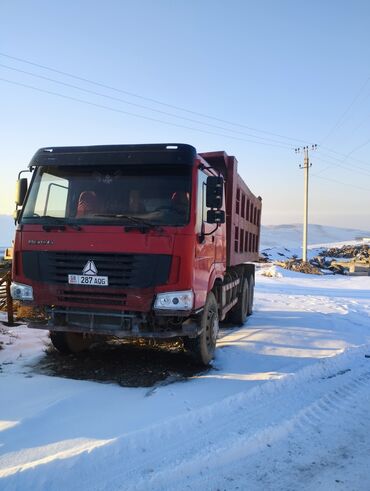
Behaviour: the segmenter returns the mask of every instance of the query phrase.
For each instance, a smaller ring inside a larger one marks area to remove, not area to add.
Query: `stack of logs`
[[[325,273],[325,271],[331,272],[334,274],[347,274],[351,264],[354,263],[359,263],[364,264],[368,263],[370,268],[370,249],[368,244],[361,245],[347,245],[340,247],[331,248],[321,251],[319,255],[306,262],[303,261],[295,256],[292,258],[285,261],[277,261],[274,263],[286,269],[299,272],[318,275]],[[340,262],[335,259],[352,259],[352,262]]]

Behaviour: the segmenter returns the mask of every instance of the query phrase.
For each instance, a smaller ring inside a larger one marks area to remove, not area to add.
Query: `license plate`
[[[98,286],[108,286],[108,277],[106,276],[84,275],[79,275],[69,274],[68,277],[68,283],[74,285]]]

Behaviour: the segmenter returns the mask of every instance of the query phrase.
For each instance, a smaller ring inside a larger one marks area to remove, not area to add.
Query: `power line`
[[[48,81],[94,95],[130,105],[136,107],[152,111],[164,115],[187,121],[230,132],[243,135],[254,138],[257,138],[272,143],[277,143],[283,145],[290,149],[290,144],[280,141],[268,138],[250,134],[236,130],[220,126],[190,118],[179,116],[169,112],[151,108],[145,105],[131,102],[121,98],[112,96],[80,87],[79,86],[61,81],[48,77],[12,67],[0,63],[0,67],[15,71],[19,73],[26,74],[36,78]]]
[[[74,97],[62,94],[26,84],[2,78],[0,78],[0,81],[30,89],[69,100],[104,109],[114,112],[123,114],[150,121],[157,122],[167,125],[182,128],[213,135],[240,141],[268,146],[271,146],[286,149],[286,146],[275,144],[251,140],[223,134],[209,131],[204,129],[184,125],[172,122],[170,122],[147,116],[137,114],[115,108],[101,104],[95,103]]]
[[[369,115],[365,115],[367,116],[361,120],[350,132],[347,132],[346,137],[348,139],[354,134],[368,121],[369,117]]]
[[[366,167],[355,164],[352,160],[359,161],[359,160],[352,157],[350,162],[346,162],[350,154],[343,155],[333,150],[329,149],[326,151],[330,151],[338,155],[340,155],[343,157],[340,159],[326,153],[322,153],[323,156],[334,161],[331,165],[333,166],[335,165],[352,170],[352,171],[357,172],[364,173],[362,172],[368,173],[370,169],[370,164],[360,160],[364,164],[366,164]]]
[[[160,101],[155,99],[131,92],[86,78],[79,76],[44,65],[21,58],[12,56],[5,53],[0,52],[0,56],[4,57],[24,63],[65,76],[69,77],[110,90],[121,93],[150,102],[177,110],[196,115],[205,118],[210,119],[230,125],[244,128],[258,133],[262,133],[274,136],[280,138],[301,143],[303,142],[303,140],[289,137],[264,130],[261,130],[253,127],[219,118],[171,104]]]
[[[319,147],[325,149],[327,153],[328,152],[329,152],[339,156],[334,158],[332,155],[328,155],[328,157],[339,162],[344,162],[348,156],[325,146],[321,147]],[[351,156],[351,159],[352,165],[356,166],[355,165],[359,168],[366,168],[353,163],[353,162],[357,162],[362,164],[368,168],[370,167],[370,162],[360,159]],[[339,158],[338,157],[342,157],[340,158]]]
[[[247,140],[204,130],[199,128],[181,125],[121,110],[100,104],[96,104],[91,102],[58,93],[4,79],[3,81],[56,96],[65,98],[104,109],[165,124],[216,135],[248,142],[283,148],[289,144],[284,142],[245,133],[218,126],[177,115],[164,111],[111,96],[47,77],[5,65],[1,64],[4,68],[13,70],[79,90],[84,92],[114,100],[162,114],[200,124],[256,138],[270,143],[266,143],[253,140]],[[252,131],[271,135],[288,140],[301,142],[301,140],[276,133],[263,130],[219,118],[160,101],[153,98],[147,97],[82,77],[41,64],[36,63],[22,58],[16,57],[0,52],[1,56],[37,67],[85,82],[134,97],[191,114],[218,121],[234,126],[246,128]],[[354,98],[334,126],[341,123],[339,120],[343,119],[353,106],[365,88],[370,78],[368,77]],[[345,155],[328,147],[323,146],[324,149],[337,155],[347,158],[349,154]],[[351,169],[334,157],[327,155],[327,157],[340,162],[341,167]],[[359,148],[368,144],[370,140],[368,140],[350,152],[350,154]],[[364,160],[351,158],[354,160],[367,164]],[[357,167],[361,171],[365,169],[352,164],[353,167]],[[340,165],[338,163],[329,165]],[[322,141],[328,137],[326,135]],[[277,145],[272,145],[272,143],[277,143]]]
[[[353,160],[357,160],[352,157],[351,158],[350,162],[346,162],[346,165],[357,170],[369,171],[370,169],[370,163],[365,166],[363,165],[359,165],[354,163]],[[325,152],[320,152],[323,156],[341,164],[346,161],[346,156],[343,155],[341,159],[340,159],[329,154]]]
[[[329,149],[328,150],[332,152],[342,156],[342,159],[338,159],[330,155],[326,155],[326,157],[336,161],[335,165],[336,165],[349,168],[358,172],[364,171],[367,172],[369,168],[369,164],[364,161],[362,161],[358,159],[353,159],[353,157],[351,157],[352,159],[362,163],[367,164],[367,168],[362,167],[353,163],[349,162],[351,165],[349,166],[344,164],[351,155],[357,150],[365,146],[370,143],[370,138],[360,145],[359,145],[353,149],[345,155],[339,153]]]
[[[266,146],[270,146],[282,148],[286,148],[286,146],[269,143],[245,139],[222,134],[202,129],[170,122],[147,116],[137,114],[115,108],[101,104],[95,103],[74,97],[40,88],[14,81],[2,78],[0,78],[1,81],[18,86],[66,99],[102,109],[135,117],[176,127],[182,128],[231,139],[250,143],[261,144]],[[370,192],[370,189],[346,183],[340,181],[315,174],[310,174],[314,177],[332,182]],[[327,147],[323,147],[330,151],[339,155],[343,155],[338,152]],[[335,158],[330,156],[331,159],[340,160]],[[212,117],[209,119],[218,119]],[[241,127],[245,125],[237,125]],[[264,133],[273,134],[269,132]],[[187,112],[193,112],[184,110]],[[358,161],[360,159],[354,159]]]
[[[370,170],[359,169],[346,165],[341,162],[331,162],[327,160],[326,160],[319,157],[316,158],[322,162],[330,164],[322,170],[321,169],[320,173],[324,172],[327,168],[329,168],[333,166],[338,166],[353,173],[357,173],[365,175],[369,177],[370,177]]]
[[[335,182],[335,183],[343,185],[347,187],[351,187],[363,190],[369,192],[370,192],[370,188],[366,188],[359,186],[351,184],[349,184],[346,182],[342,182],[335,179],[325,177],[315,174],[311,174],[311,176],[328,181]]]
[[[346,157],[347,158],[351,155],[356,151],[360,149],[361,148],[362,148],[370,143],[370,139],[367,139],[366,141],[361,144],[357,146],[348,153]]]
[[[339,159],[322,151],[320,146],[320,154],[327,158],[325,159],[330,159],[335,162],[331,162],[320,157],[316,158],[321,161],[330,164],[319,172],[320,174],[329,168],[334,166],[338,166],[350,171],[355,172],[361,173],[366,175],[370,175],[370,163],[368,168],[363,167],[355,164],[351,161],[344,164],[346,157],[344,154],[342,159]],[[326,149],[331,152],[342,156],[340,153],[324,146],[322,148]],[[358,159],[353,159],[356,160]]]
[[[342,160],[347,158],[347,155],[330,148],[325,146],[320,146],[320,148],[339,156],[342,157]],[[351,157],[351,160],[361,163],[366,164],[364,165],[370,166],[370,163],[361,159]],[[329,158],[333,158],[335,157],[331,157]]]
[[[335,130],[342,126],[344,122],[347,115],[355,104],[364,90],[368,83],[370,79],[370,77],[367,77],[365,81],[362,85],[349,105],[345,110],[340,116],[332,127],[329,131],[322,139],[319,144],[322,145],[323,142],[329,138],[333,134]]]
[[[221,122],[229,125],[244,128],[256,132],[262,133],[284,139],[301,143],[303,140],[286,136],[280,134],[259,129],[239,123],[237,123],[212,116],[160,101],[153,98],[147,97],[115,87],[86,78],[82,77],[41,64],[30,61],[23,58],[13,56],[0,52],[1,56],[24,63],[65,76],[104,88],[144,100],[180,111],[196,115],[208,119]],[[370,78],[370,76],[365,82],[350,104],[341,116],[340,120],[348,113],[366,86]],[[207,123],[186,118],[152,108],[146,108],[152,111],[178,118],[205,125],[212,126]],[[342,163],[349,156],[325,146],[320,147],[343,158]],[[82,91],[88,92],[88,89],[84,89],[67,83],[51,79],[49,80],[60,84],[72,87]],[[18,69],[7,67],[8,68],[42,78],[48,79],[49,78],[27,72]],[[278,143],[281,148],[288,144],[284,142],[278,142],[267,138],[264,140]],[[257,135],[251,135],[240,132],[240,134],[244,134],[253,138],[264,139]],[[363,160],[352,157],[352,160],[369,165]],[[215,126],[218,129],[238,133],[237,131]],[[98,95],[115,100],[112,96],[96,93]],[[131,105],[135,105],[134,103],[116,98],[120,101]],[[249,140],[249,142],[260,143],[255,141]],[[328,137],[326,136],[321,140],[323,141]],[[139,117],[139,115],[131,114],[134,116]],[[178,125],[176,126],[188,128],[187,127]],[[206,131],[200,129],[196,131]],[[163,124],[169,124],[167,121]],[[89,91],[93,94],[95,92]],[[141,107],[139,104],[137,107]],[[270,144],[269,146],[274,146]]]

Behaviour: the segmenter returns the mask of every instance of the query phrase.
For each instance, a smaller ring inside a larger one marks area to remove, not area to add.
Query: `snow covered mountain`
[[[284,224],[282,225],[274,225],[262,226],[261,235],[261,250],[268,248],[275,247],[297,248],[301,247],[302,241],[302,224]],[[311,224],[308,228],[308,245],[316,245],[348,241],[352,241],[359,237],[370,237],[370,232],[365,230],[354,229],[334,227],[325,225]]]

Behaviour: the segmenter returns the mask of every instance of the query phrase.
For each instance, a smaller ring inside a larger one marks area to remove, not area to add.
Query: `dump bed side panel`
[[[239,264],[258,260],[259,253],[261,218],[262,200],[254,195],[237,172],[237,161],[235,157],[229,156],[224,152],[212,152],[210,153],[202,153],[201,157],[207,161],[211,166],[218,170],[224,175],[226,182],[225,190],[226,194],[226,219],[227,241],[227,266],[235,266]]]
[[[261,210],[262,204],[261,199],[256,197],[251,191],[237,172],[237,160],[233,157],[228,157],[228,175],[226,187],[227,239],[227,249],[228,266],[232,266],[246,262],[257,261],[259,248],[260,236]]]

